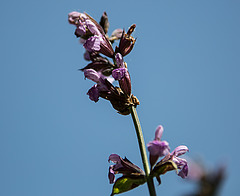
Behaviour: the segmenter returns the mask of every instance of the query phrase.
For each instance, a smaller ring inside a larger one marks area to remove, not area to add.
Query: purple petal
[[[96,35],[100,36],[101,34],[96,25],[89,19],[85,21],[85,23],[90,32],[94,35]]]
[[[156,129],[155,136],[155,140],[159,140],[160,141],[163,133],[163,129],[164,130],[162,126],[160,124]]]
[[[117,163],[121,162],[120,156],[116,154],[111,154],[109,157],[108,162],[112,161],[113,163]]]
[[[175,149],[171,154],[172,155],[176,156],[177,157],[184,154],[189,151],[188,147],[184,145],[181,145],[176,148]]]
[[[178,175],[183,178],[186,178],[188,174],[188,166],[189,165],[185,164],[182,169],[179,173]]]
[[[75,25],[79,23],[79,20],[83,20],[82,21],[87,19],[87,16],[85,14],[74,11],[68,14],[68,20],[70,24],[74,24]]]
[[[88,96],[89,94],[89,99],[95,102],[97,102],[99,99],[99,91],[97,87],[97,85],[95,85],[90,89],[89,90],[87,93]]]
[[[77,27],[75,31],[75,35],[78,37],[80,37],[86,34],[86,28],[85,27],[81,22]]]
[[[68,19],[69,23],[74,24],[75,24],[75,20],[76,20],[80,17],[81,13],[74,11],[68,14]]]
[[[125,77],[127,71],[126,68],[120,68],[116,69],[112,71],[112,75],[115,80],[120,80],[124,77]]]
[[[84,69],[84,74],[85,78],[87,78],[97,83],[98,83],[101,77],[99,73],[93,69],[86,69],[85,71]]]
[[[156,155],[160,156],[164,156],[168,154],[170,149],[169,146],[168,142],[164,141],[159,141],[155,140],[150,142],[147,144],[148,151],[149,151],[151,155],[156,156]]]
[[[115,56],[115,59],[118,67],[122,67],[123,69],[124,65],[123,58],[121,54],[119,53],[118,52]]]
[[[91,37],[87,39],[83,46],[86,47],[84,48],[90,52],[94,51],[98,51],[102,48],[100,46],[101,42],[101,38],[98,36],[91,36]]]
[[[172,161],[176,163],[179,168],[180,168],[185,165],[187,164],[187,163],[186,159],[181,158],[177,157],[173,157],[172,160]]]
[[[109,169],[108,177],[109,179],[109,183],[112,184],[115,182],[115,172],[113,170],[113,166],[110,166]]]
[[[115,29],[112,33],[111,37],[117,37],[115,38],[120,39],[122,35],[123,31],[123,29]]]

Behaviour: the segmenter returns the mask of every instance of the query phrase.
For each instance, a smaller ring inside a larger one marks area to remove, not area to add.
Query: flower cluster
[[[87,94],[92,101],[97,102],[100,97],[110,101],[114,109],[116,109],[120,114],[127,115],[130,113],[129,107],[139,105],[139,101],[131,92],[131,81],[126,62],[125,63],[123,57],[130,53],[132,50],[136,40],[131,35],[136,26],[135,24],[130,27],[126,34],[123,29],[116,29],[109,38],[107,35],[109,24],[106,12],[102,15],[99,25],[91,16],[85,13],[71,12],[68,16],[69,23],[75,25],[75,36],[80,37],[80,41],[86,50],[84,58],[92,62],[80,70],[84,71],[85,78],[92,80],[96,83],[92,88],[90,88]],[[112,45],[118,39],[120,40],[118,47],[117,45],[114,51]],[[113,81],[118,81],[120,87],[113,86]],[[112,62],[107,58],[111,58],[113,62]]]
[[[156,130],[154,140],[149,142],[147,145],[150,155],[149,155],[151,167],[150,177],[156,177],[157,181],[161,184],[160,176],[171,170],[176,170],[178,175],[183,178],[186,178],[188,174],[188,165],[187,160],[179,157],[189,151],[187,146],[181,145],[177,147],[170,153],[170,149],[169,145],[167,141],[161,141],[163,130],[163,126],[159,125]],[[110,184],[115,182],[113,188],[112,195],[124,192],[132,189],[146,182],[146,177],[144,178],[145,174],[139,167],[130,162],[127,158],[123,159],[117,154],[112,154],[109,156],[109,160],[116,164],[109,167],[109,173],[108,175]],[[115,174],[119,173],[123,174],[123,176],[119,178],[115,181]],[[164,156],[164,158],[157,163],[158,158]],[[124,191],[121,187],[125,187]],[[126,181],[129,184],[125,185]],[[125,179],[125,181],[122,180]]]
[[[131,36],[136,27],[135,23],[130,27],[127,32],[121,29],[117,29],[112,32],[111,36],[107,35],[109,26],[108,15],[104,12],[98,24],[92,17],[85,13],[71,12],[68,16],[69,23],[75,26],[75,34],[79,39],[85,49],[84,58],[85,60],[90,61],[84,68],[80,69],[84,74],[85,78],[89,79],[95,83],[87,92],[89,99],[95,102],[98,102],[100,97],[107,100],[112,104],[113,108],[123,115],[127,115],[131,113],[132,115],[136,130],[140,136],[139,122],[137,124],[135,108],[139,103],[138,99],[132,94],[131,80],[127,65],[123,58],[130,53],[135,45],[136,39]],[[122,158],[116,154],[111,154],[108,161],[115,163],[109,167],[108,177],[110,182],[113,186],[112,195],[118,194],[128,191],[148,182],[149,190],[153,188],[148,181],[155,177],[159,183],[161,183],[160,176],[169,171],[175,170],[180,177],[186,178],[188,174],[188,164],[186,160],[179,157],[188,151],[188,147],[181,145],[176,148],[170,153],[169,142],[161,140],[163,132],[163,128],[161,125],[157,127],[154,140],[147,144],[151,169],[150,173],[145,174],[145,172],[126,158]],[[113,50],[113,45],[116,40],[120,40],[117,46]],[[144,167],[147,172],[148,165],[144,157]],[[142,148],[144,143],[142,138],[138,138]],[[121,178],[115,179],[115,174],[122,174]],[[114,86],[114,82],[118,82],[118,86]],[[164,157],[159,162],[158,161],[159,157]]]

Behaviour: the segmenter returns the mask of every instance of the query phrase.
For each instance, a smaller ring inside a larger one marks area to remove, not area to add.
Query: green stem
[[[147,179],[147,183],[150,195],[151,196],[156,196],[156,193],[153,181],[153,178],[149,176],[150,171],[149,166],[146,150],[145,144],[141,127],[139,119],[137,113],[136,109],[133,105],[131,108],[131,114],[135,128],[139,145],[140,150],[141,154],[141,156],[143,164]]]

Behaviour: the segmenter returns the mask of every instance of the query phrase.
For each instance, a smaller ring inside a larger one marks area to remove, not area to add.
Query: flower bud
[[[119,47],[116,48],[117,52],[119,52],[123,55],[121,56],[125,56],[130,53],[133,48],[133,47],[135,43],[136,39],[134,39],[131,35],[134,30],[136,26],[134,23],[129,29],[127,33],[127,34],[123,32],[122,36],[120,40]]]
[[[109,24],[108,17],[106,12],[104,12],[101,18],[99,23],[103,29],[105,33],[106,34],[107,34],[109,26]]]

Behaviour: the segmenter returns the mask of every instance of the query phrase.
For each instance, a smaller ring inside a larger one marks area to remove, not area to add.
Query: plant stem
[[[151,196],[156,196],[156,193],[153,181],[153,178],[149,176],[150,171],[149,166],[146,150],[145,144],[141,127],[139,119],[137,113],[136,109],[133,105],[131,108],[131,114],[135,128],[139,145],[139,147],[143,164],[145,172],[147,179],[147,183],[150,195]]]

